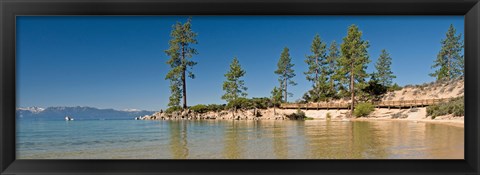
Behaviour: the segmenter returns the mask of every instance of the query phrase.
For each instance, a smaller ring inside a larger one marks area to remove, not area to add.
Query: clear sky
[[[186,22],[186,16],[103,16],[63,17],[53,16],[37,17],[22,16],[17,18],[17,107],[42,106],[88,106],[102,108],[124,109],[129,108],[152,110],[165,109],[168,103],[169,91],[169,82],[164,78],[170,67],[166,63],[168,58],[164,52],[167,48],[171,26],[177,21]],[[297,76],[293,79],[299,85],[289,88],[294,95],[289,101],[299,100],[312,84],[307,82],[303,73],[307,70],[305,55],[310,54],[310,46],[314,36],[317,32],[322,40],[329,43],[335,39],[340,45],[349,25],[356,24],[364,34],[362,38],[370,42],[369,54],[371,62],[367,70],[370,74],[374,69],[374,64],[382,49],[387,49],[392,58],[392,69],[397,78],[393,80],[400,85],[417,84],[434,80],[427,74],[433,71],[430,68],[440,48],[440,41],[444,38],[449,25],[453,24],[458,33],[464,33],[464,16],[458,16],[225,16],[192,16],[192,29],[198,33],[198,55],[192,59],[199,63],[193,68],[196,78],[187,80],[188,105],[218,103],[226,103],[220,98],[223,93],[222,84],[232,58],[236,56],[247,73],[244,78],[248,91],[248,97],[259,97],[270,96],[270,90],[279,83],[274,72],[283,47],[289,47]]]

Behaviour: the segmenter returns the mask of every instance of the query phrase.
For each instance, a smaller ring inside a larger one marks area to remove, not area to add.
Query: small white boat
[[[73,121],[74,119],[72,117],[66,116],[65,119],[67,121]]]

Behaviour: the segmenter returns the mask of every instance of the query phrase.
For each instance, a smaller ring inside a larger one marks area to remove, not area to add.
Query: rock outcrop
[[[201,120],[206,119],[229,120],[284,120],[289,118],[285,117],[290,113],[284,114],[286,113],[277,113],[275,116],[271,110],[272,109],[261,109],[239,110],[236,111],[232,110],[224,110],[216,112],[210,111],[211,112],[199,113],[188,109],[181,111],[176,111],[171,113],[167,113],[162,111],[157,112],[151,115],[147,115],[134,118],[137,120]]]

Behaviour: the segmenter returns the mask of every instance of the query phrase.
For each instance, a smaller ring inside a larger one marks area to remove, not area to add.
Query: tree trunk
[[[318,57],[315,58],[315,63],[317,67],[316,66],[315,73],[316,71],[315,78],[314,82],[318,81],[318,71],[319,67],[318,62]]]
[[[284,84],[285,88],[285,104],[287,101],[287,95],[288,97],[287,86],[288,86],[287,83],[287,79],[285,79],[285,86]]]
[[[351,99],[351,106],[350,117],[353,117],[354,105],[355,101],[355,97],[354,80],[354,65],[352,61],[351,65],[350,80]]]
[[[448,52],[447,57],[447,80],[450,80],[451,75],[450,60],[450,55]]]
[[[276,114],[276,110],[275,112],[276,105],[275,107],[276,102],[275,98],[276,94],[274,94],[273,97],[272,102],[273,100],[273,107],[274,117]]]
[[[185,67],[182,73],[182,79],[181,77],[183,84],[182,82],[183,94],[183,109],[187,109],[187,100],[186,85],[185,69]]]
[[[186,84],[186,69],[185,47],[183,43],[182,46],[182,67],[183,65],[182,72],[182,78],[181,76],[182,83],[183,99],[183,109],[187,109],[187,101]]]

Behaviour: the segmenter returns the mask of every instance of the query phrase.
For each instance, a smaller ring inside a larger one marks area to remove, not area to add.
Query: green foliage
[[[343,42],[341,45],[341,52],[342,56],[338,59],[339,69],[336,74],[340,75],[339,78],[346,83],[350,83],[350,75],[353,75],[354,81],[360,83],[369,75],[366,73],[367,65],[370,62],[367,50],[369,47],[368,41],[362,40],[362,33],[356,25],[351,25],[348,29],[347,36],[343,38]]]
[[[374,111],[374,105],[370,103],[360,103],[358,104],[357,104],[354,110],[353,115],[357,117],[363,117],[367,116],[372,112]]]
[[[456,35],[456,29],[451,24],[446,34],[446,38],[441,40],[442,47],[437,56],[437,58],[431,68],[435,68],[437,69],[432,73],[428,75],[434,77],[438,80],[446,79],[448,80],[456,78],[464,75],[464,56],[462,55],[462,51],[464,46],[461,34]]]
[[[180,102],[182,97],[181,85],[181,81],[178,79],[171,79],[170,82],[170,88],[171,94],[169,98],[169,101],[168,106],[171,107],[180,107]]]
[[[292,113],[292,114],[285,116],[291,120],[304,120],[309,118],[305,115],[305,113],[299,109],[297,109],[296,113]]]
[[[182,109],[182,107],[178,106],[173,106],[168,108],[164,111],[167,113],[171,113],[177,111],[181,111]]]
[[[291,58],[289,52],[289,48],[285,47],[282,52],[279,60],[277,66],[278,66],[277,70],[274,71],[275,74],[279,75],[280,91],[284,93],[284,102],[287,102],[287,96],[292,96],[294,95],[290,93],[289,94],[287,89],[289,84],[295,87],[296,83],[291,79],[296,76],[293,69],[294,64],[291,63]]]
[[[208,105],[207,106],[207,111],[216,111],[214,112],[224,110],[226,106],[226,104],[210,104]]]
[[[250,100],[246,98],[240,97],[239,98],[229,101],[226,107],[228,109],[253,109],[254,107],[254,103]]]
[[[433,105],[427,107],[427,116],[432,116],[433,119],[438,116],[453,114],[453,116],[464,116],[464,96],[457,98],[449,102]]]
[[[254,107],[260,109],[267,109],[268,107],[272,107],[273,103],[272,105],[271,99],[270,99],[266,97],[261,97],[263,98],[253,98],[250,100]]]
[[[314,102],[325,101],[334,97],[336,93],[335,86],[335,78],[333,75],[334,71],[337,69],[336,64],[339,54],[338,47],[334,41],[329,49],[329,54],[327,57],[326,50],[326,44],[322,42],[318,34],[314,38],[311,48],[312,55],[307,55],[305,61],[309,68],[307,72],[304,72],[308,81],[312,81],[313,83],[312,89],[308,91],[308,93],[304,95],[304,100]]]
[[[314,84],[318,83],[318,75],[322,73],[322,69],[326,69],[325,65],[327,64],[326,59],[326,45],[325,43],[321,41],[320,36],[316,33],[312,42],[311,49],[312,55],[307,55],[305,60],[305,64],[306,62],[308,66],[308,71],[303,73],[306,75],[306,79],[313,82]]]
[[[360,92],[361,89],[366,86],[365,79],[368,75],[366,72],[367,66],[370,62],[367,50],[369,47],[368,41],[362,40],[362,33],[356,25],[351,25],[348,29],[347,36],[343,38],[343,42],[341,45],[341,54],[342,56],[338,59],[339,69],[336,73],[342,82],[350,84],[350,88],[349,91],[351,96],[351,100],[355,102],[354,92]]]
[[[229,102],[238,98],[239,97],[246,97],[247,95],[246,91],[247,89],[244,84],[244,80],[240,80],[240,78],[244,76],[246,72],[242,69],[237,58],[235,57],[230,65],[230,68],[228,72],[224,75],[227,79],[223,84],[223,89],[225,93],[221,98],[226,101]]]
[[[326,83],[322,83],[320,84],[316,84],[312,89],[305,93],[302,99],[306,101],[307,102],[315,102],[326,101],[329,99],[330,99],[335,96],[335,94],[334,92],[330,90],[330,86]],[[323,77],[325,76],[320,76]]]
[[[283,95],[281,90],[279,89],[281,88],[274,87],[272,91],[271,92],[271,100],[273,105],[277,107],[281,106],[280,105],[283,101]]]
[[[203,113],[207,112],[207,106],[202,104],[200,104],[193,106],[189,107],[189,109],[195,112],[199,113]]]
[[[382,85],[387,87],[392,85],[392,79],[396,77],[391,70],[392,59],[385,49],[384,48],[381,52],[381,54],[377,61],[375,65],[376,71],[377,71],[375,75],[378,79],[378,82]]]
[[[189,109],[195,112],[200,113],[204,113],[213,111],[214,112],[220,111],[224,109],[225,109],[225,105],[211,104],[207,105],[200,104],[193,106],[189,107]]]
[[[394,91],[400,90],[403,88],[396,83],[393,84],[393,85],[387,88],[387,91],[391,92]]]
[[[333,41],[330,45],[329,49],[329,53],[326,60],[328,65],[328,70],[327,68],[329,82],[330,86],[330,90],[331,94],[334,94],[330,97],[334,98],[337,98],[337,93],[338,89],[341,85],[340,78],[335,73],[339,68],[338,64],[338,60],[341,56],[336,41]]]
[[[250,99],[241,97],[239,98],[238,98],[229,102],[226,106],[227,109],[255,109],[253,108],[262,109],[266,109],[273,106],[272,100],[266,97],[258,98],[254,98]]]
[[[382,97],[387,91],[387,87],[381,84],[380,84],[379,80],[375,77],[375,74],[372,74],[372,78],[369,80],[368,85],[364,88],[362,90],[366,95],[366,99],[363,101],[379,101]]]
[[[183,24],[179,22],[172,26],[172,30],[170,34],[171,38],[169,42],[169,48],[164,52],[169,56],[169,60],[166,62],[171,68],[167,74],[165,79],[170,80],[170,87],[171,93],[169,105],[171,107],[179,106],[180,100],[183,96],[184,100],[183,106],[186,108],[186,87],[184,86],[186,82],[186,73],[188,73],[188,77],[194,79],[194,75],[190,69],[198,63],[190,60],[194,55],[198,54],[196,49],[190,46],[193,44],[197,44],[196,38],[197,34],[191,30],[191,18],[189,18],[186,23]]]

